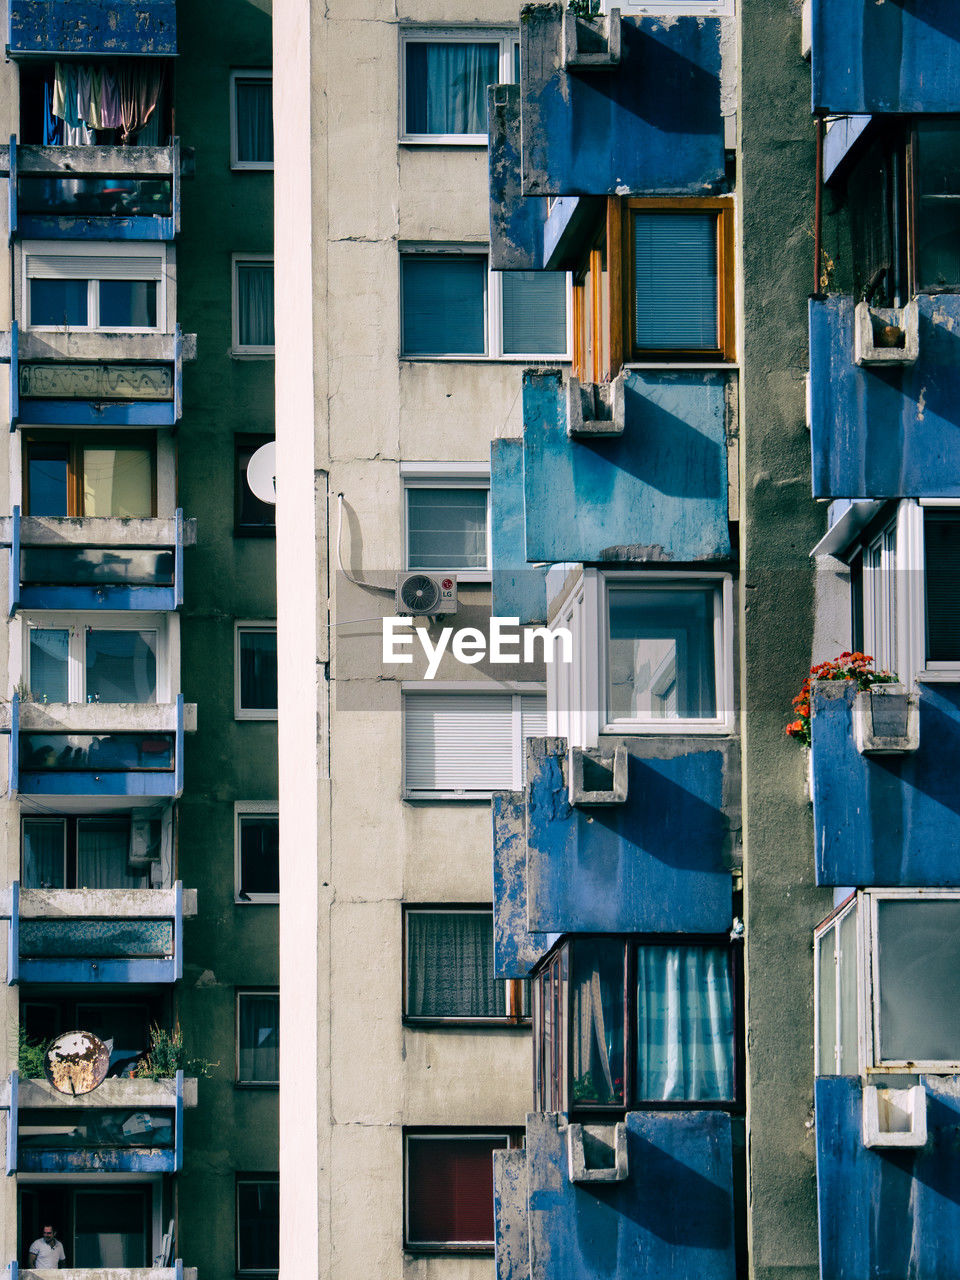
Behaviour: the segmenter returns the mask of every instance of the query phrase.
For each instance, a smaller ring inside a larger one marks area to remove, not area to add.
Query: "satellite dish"
[[[256,450],[248,461],[246,472],[247,486],[261,502],[276,505],[276,499],[275,474],[276,476],[275,441],[270,441]]]
[[[107,1045],[92,1033],[78,1030],[64,1033],[52,1043],[45,1056],[44,1069],[46,1078],[58,1092],[75,1096],[90,1092],[101,1084],[106,1076],[110,1061],[110,1050]]]

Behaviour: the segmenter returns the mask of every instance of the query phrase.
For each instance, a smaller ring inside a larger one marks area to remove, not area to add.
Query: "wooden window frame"
[[[83,479],[83,453],[86,448],[109,448],[130,447],[146,449],[150,455],[151,469],[151,518],[156,518],[158,477],[157,439],[155,433],[127,432],[103,433],[82,430],[75,432],[23,432],[21,471],[22,475],[23,509],[25,516],[31,516],[29,474],[29,451],[31,445],[65,445],[68,451],[68,518],[86,518],[82,510],[84,486]]]

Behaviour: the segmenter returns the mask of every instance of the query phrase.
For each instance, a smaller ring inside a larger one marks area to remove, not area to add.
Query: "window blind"
[[[469,792],[482,794],[501,789],[512,789],[514,752],[512,698],[511,694],[440,694],[408,694],[405,700],[405,786],[408,791]]]
[[[408,1137],[407,1166],[407,1207],[408,1239],[410,1243],[487,1243],[494,1239],[493,1194],[493,1150],[507,1148],[507,1136],[469,1135],[412,1136]]]
[[[717,214],[710,212],[691,214],[637,212],[633,218],[635,347],[656,350],[715,348],[718,344],[718,309]]]
[[[406,355],[460,355],[485,353],[485,299],[487,268],[486,258],[479,256],[407,256],[402,259],[402,350]]]
[[[567,347],[566,324],[566,274],[561,272],[507,271],[501,273],[503,341],[503,354],[563,354]]]
[[[26,259],[26,277],[66,280],[85,279],[114,280],[162,280],[165,257],[161,254],[127,255],[119,254],[58,254],[30,253]]]

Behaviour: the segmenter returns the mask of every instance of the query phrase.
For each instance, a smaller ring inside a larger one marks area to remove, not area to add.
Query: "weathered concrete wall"
[[[64,53],[109,57],[119,55],[173,55],[177,53],[177,17],[175,0],[73,0],[7,0],[9,7],[9,48],[14,54],[47,53],[55,56]]]
[[[813,109],[833,113],[862,113],[951,112],[956,110],[956,85],[960,70],[960,14],[951,0],[934,0],[919,7],[897,0],[878,3],[874,0],[813,0],[811,13]]]
[[[499,439],[491,442],[491,491],[490,504],[491,540],[492,612],[502,617],[518,617],[521,622],[545,622],[547,615],[545,569],[527,563],[524,504],[523,441],[514,439]]]
[[[960,407],[960,296],[919,297],[919,356],[914,364],[899,367],[857,366],[854,362],[854,299],[836,296],[810,303],[811,440],[813,456],[813,490],[815,498],[960,496],[960,445],[958,441]]]
[[[490,262],[494,269],[540,270],[544,262],[544,227],[547,216],[547,199],[523,195],[521,178],[520,85],[499,85],[488,88],[490,239]]]
[[[816,1080],[817,1167],[822,1280],[868,1275],[878,1280],[899,1280],[906,1274],[921,1280],[934,1280],[960,1272],[960,1164],[956,1149],[956,1135],[960,1119],[960,1082],[957,1077],[920,1077],[926,1088],[927,1145],[919,1149],[873,1149],[863,1146],[861,1131],[861,1084],[857,1078],[824,1076]]]
[[[804,753],[784,735],[791,700],[811,663],[813,568],[806,555],[824,530],[824,513],[810,501],[809,442],[804,420],[804,372],[807,367],[806,297],[813,284],[813,142],[808,65],[800,58],[800,7],[775,0],[741,0],[740,137],[741,145],[743,359],[741,440],[745,469],[742,486],[743,600],[746,726],[744,780],[746,797],[744,857],[748,1049],[749,1211],[751,1274],[754,1280],[813,1280],[818,1275],[812,1110],[813,1016],[812,928],[830,910],[830,894],[814,890],[813,831],[804,794]]]

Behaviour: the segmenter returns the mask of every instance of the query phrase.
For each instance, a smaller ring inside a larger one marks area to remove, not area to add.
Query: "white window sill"
[[[231,164],[231,171],[238,172],[273,172],[274,168],[274,162],[259,162],[247,161],[249,162],[236,161]]]
[[[653,722],[621,722],[603,725],[599,730],[600,734],[610,736],[635,736],[656,737],[670,735],[728,737],[735,733],[735,725],[731,722],[703,724],[702,722],[665,721]]]
[[[960,666],[954,669],[927,669],[916,673],[916,680],[920,683],[955,683],[960,684]]]
[[[235,720],[247,722],[276,722],[278,718],[278,711],[267,711],[259,710],[253,711],[240,709],[235,711]]]
[[[485,355],[481,354],[423,355],[400,353],[399,359],[402,364],[425,363],[453,363],[521,365],[541,364],[547,366],[555,366],[559,364],[571,364],[570,355]]]
[[[275,348],[255,349],[237,349],[231,348],[229,353],[232,359],[241,360],[275,360]]]
[[[482,792],[420,792],[403,791],[400,796],[404,801],[429,802],[470,802],[489,803],[494,793],[490,791]],[[502,790],[509,791],[514,788],[505,785]]]
[[[441,577],[448,576],[456,578],[458,586],[482,586],[491,584],[491,570],[464,570],[440,568],[407,568],[401,571],[405,574],[423,573],[427,575]]]
[[[418,135],[400,136],[398,140],[400,146],[427,147],[459,147],[486,148],[488,144],[488,138],[486,134],[464,135],[438,135]]]
[[[246,897],[235,897],[235,904],[242,907],[268,905],[278,905],[280,901],[279,895],[249,895]]]

